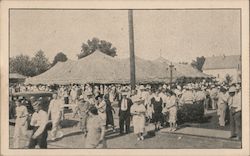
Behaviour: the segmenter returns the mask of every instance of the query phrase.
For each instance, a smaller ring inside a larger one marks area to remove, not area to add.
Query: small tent
[[[9,76],[9,82],[12,83],[24,83],[26,78],[26,76],[16,73],[10,73]]]

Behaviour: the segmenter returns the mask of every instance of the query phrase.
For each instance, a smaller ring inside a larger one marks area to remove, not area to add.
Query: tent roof
[[[9,79],[25,79],[26,77],[26,76],[16,73],[10,73],[9,75]]]
[[[37,76],[30,78],[26,79],[26,83],[35,84],[59,84],[82,83],[80,84],[89,83],[101,83],[105,84],[114,83],[122,83],[122,84],[130,82],[130,67],[129,58],[124,59],[120,59],[114,58],[103,53],[99,51],[95,51],[95,52],[77,61],[69,60],[65,62],[59,62],[53,67],[47,71]],[[168,66],[165,60],[161,59],[165,63],[161,63],[161,61],[153,61],[145,60],[138,57],[135,58],[136,68],[136,78],[137,82],[141,83],[145,83],[170,82],[169,71],[166,69]],[[186,75],[182,73],[180,73],[188,69],[179,70],[178,67],[172,78],[175,78]],[[196,76],[204,76],[203,73],[201,75],[199,71],[194,71],[197,72]]]

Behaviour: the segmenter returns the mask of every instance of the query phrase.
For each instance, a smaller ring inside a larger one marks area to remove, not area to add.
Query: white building
[[[224,81],[226,76],[228,75],[232,76],[233,83],[234,82],[240,82],[241,80],[241,56],[239,55],[234,55],[228,56],[222,55],[224,56],[220,56],[206,57],[205,60],[203,67],[203,72],[207,74],[212,75],[219,81],[221,82]]]

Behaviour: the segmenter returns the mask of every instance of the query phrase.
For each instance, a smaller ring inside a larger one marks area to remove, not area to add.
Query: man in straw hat
[[[126,128],[126,132],[124,133],[129,133],[130,131],[130,109],[133,103],[132,102],[130,98],[128,98],[128,92],[126,90],[122,90],[121,93],[122,93],[122,97],[120,101],[119,99],[118,105],[119,109],[118,117],[119,115],[119,120],[120,134],[121,136],[124,132],[124,125]]]
[[[33,103],[32,106],[33,107],[35,111],[32,116],[31,120],[30,125],[33,126],[33,131],[32,136],[29,143],[28,148],[32,148],[31,149],[36,147],[37,144],[39,147],[40,148],[46,149],[47,147],[47,138],[48,134],[47,132],[48,114],[43,110],[42,109],[42,100],[39,99],[39,100]]]
[[[241,129],[242,131],[241,124],[241,94],[237,94],[237,91],[235,86],[231,86],[229,89],[229,98],[228,103],[230,110],[230,124],[231,134],[230,138],[236,138],[238,140],[242,139],[241,138]]]

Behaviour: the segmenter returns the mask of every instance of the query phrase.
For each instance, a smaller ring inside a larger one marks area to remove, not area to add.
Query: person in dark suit
[[[122,96],[121,101],[120,99],[118,103],[119,111],[119,123],[120,131],[120,135],[124,134],[124,127],[125,125],[126,129],[125,133],[128,134],[130,131],[130,118],[131,114],[130,113],[130,109],[132,105],[133,104],[131,99],[129,98],[128,97],[128,92],[124,91],[122,91]]]

